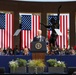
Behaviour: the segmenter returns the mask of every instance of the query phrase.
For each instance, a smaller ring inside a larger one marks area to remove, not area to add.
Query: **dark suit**
[[[35,37],[34,37],[33,41],[37,41],[41,42],[45,41],[45,37],[43,36],[39,37],[41,38]]]

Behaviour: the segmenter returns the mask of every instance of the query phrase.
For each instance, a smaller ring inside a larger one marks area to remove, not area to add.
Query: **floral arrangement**
[[[57,61],[57,64],[56,62],[54,66],[57,67],[66,67],[65,63],[62,61]]]
[[[46,61],[49,63],[49,66],[54,67],[66,67],[65,63],[62,61],[58,61],[55,59],[50,59]]]
[[[31,67],[45,67],[45,66],[44,62],[40,59],[36,59],[38,60],[29,60],[28,62],[28,66]]]
[[[17,58],[17,60],[19,67],[24,66],[28,65],[27,64],[27,61],[25,59]]]
[[[18,58],[15,60],[13,60],[9,62],[9,66],[11,70],[12,69],[14,71],[19,67],[26,66],[27,62],[25,59]]]
[[[11,70],[15,71],[18,67],[18,62],[14,60],[13,60],[9,62],[9,66]]]
[[[57,64],[57,60],[55,59],[51,59],[47,60],[47,61],[49,65],[49,66],[53,66],[53,68],[56,62]]]

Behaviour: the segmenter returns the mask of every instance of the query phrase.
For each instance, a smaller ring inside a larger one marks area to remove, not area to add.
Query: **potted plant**
[[[48,72],[53,73],[64,73],[66,66],[66,64],[62,61],[58,61],[55,59],[51,59],[47,60],[47,61],[49,65],[48,66]]]
[[[57,62],[57,60],[55,59],[49,59],[48,61],[47,59],[48,65],[49,66],[54,67],[54,66]]]
[[[17,58],[17,59],[9,62],[10,64],[10,70],[11,74],[12,72],[15,73],[26,73],[26,69],[27,61],[25,59]],[[15,66],[15,68],[16,69],[11,69],[13,67],[14,68],[14,64]],[[12,61],[13,63],[12,65],[11,63]],[[13,72],[13,70],[14,70],[14,71]]]
[[[28,73],[37,73],[35,74],[39,73],[43,73],[44,71],[45,64],[44,63],[41,59],[38,59],[34,60],[29,60],[28,63]]]
[[[11,73],[15,73],[15,72],[18,67],[18,62],[14,60],[13,60],[9,62],[10,71]]]
[[[27,61],[25,59],[17,58],[17,60],[19,67],[26,66],[27,65]]]

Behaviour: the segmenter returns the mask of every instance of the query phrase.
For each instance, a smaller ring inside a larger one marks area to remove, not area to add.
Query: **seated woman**
[[[29,55],[30,53],[28,48],[24,48],[23,55]]]

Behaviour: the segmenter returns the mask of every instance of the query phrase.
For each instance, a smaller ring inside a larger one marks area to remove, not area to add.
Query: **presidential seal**
[[[42,48],[42,44],[38,42],[38,43],[35,44],[35,48],[37,49],[41,49]]]

